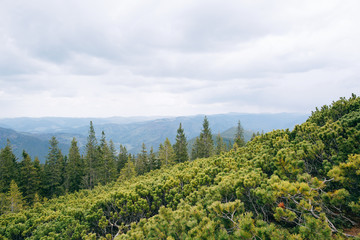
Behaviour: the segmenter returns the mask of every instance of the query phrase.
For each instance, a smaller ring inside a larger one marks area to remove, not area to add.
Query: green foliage
[[[195,143],[193,146],[192,153],[191,157],[193,160],[197,158],[204,158],[212,156],[214,152],[214,143],[212,137],[211,128],[210,130],[209,122],[206,116],[204,118],[202,129],[199,137],[196,138]]]
[[[10,183],[12,179],[17,179],[18,175],[18,172],[16,158],[14,154],[13,153],[9,140],[8,139],[6,147],[0,150],[0,193],[4,193],[8,191],[10,187]]]
[[[64,193],[64,185],[63,187],[64,180],[63,171],[64,173],[65,163],[61,151],[58,146],[58,142],[55,137],[52,137],[50,141],[49,140],[50,146],[49,151],[44,168],[45,180],[45,191],[46,197],[58,196]]]
[[[359,107],[354,107],[359,100],[351,98],[348,103],[342,99],[337,103],[333,103],[335,114],[331,109],[316,113],[305,123],[296,127],[293,131],[279,130],[258,136],[244,146],[221,154],[185,162],[152,171],[144,168],[144,175],[136,176],[136,161],[131,155],[121,169],[119,180],[103,186],[96,186],[91,190],[83,190],[36,204],[32,207],[13,214],[3,214],[0,218],[0,238],[15,239],[138,239],[341,239],[347,236],[342,233],[342,229],[347,228],[356,223],[360,207],[359,190]],[[147,160],[151,159],[144,148],[143,154]],[[3,198],[0,194],[0,205]]]
[[[95,132],[92,121],[90,121],[89,135],[88,135],[86,147],[86,152],[84,161],[85,165],[84,172],[84,177],[82,183],[82,184],[84,188],[91,189],[98,184],[99,180],[98,181],[99,175],[97,169],[99,165],[99,160],[97,148],[97,140],[95,134]]]
[[[165,142],[159,146],[159,159],[161,163],[162,166],[169,166],[174,164],[175,162],[176,155],[172,146],[168,138],[166,138]]]
[[[187,146],[188,146],[185,134],[181,124],[180,122],[176,137],[176,142],[173,147],[175,155],[176,162],[184,162],[189,160],[188,152],[187,150]]]
[[[32,203],[36,193],[38,193],[40,189],[41,180],[40,178],[40,174],[39,170],[31,160],[30,156],[24,152],[23,155],[24,158],[20,164],[21,168],[20,169],[20,186],[21,192],[22,192],[27,203]]]
[[[65,183],[66,189],[70,192],[78,191],[81,187],[82,181],[84,177],[84,167],[85,167],[83,158],[80,155],[79,149],[77,145],[77,142],[75,138],[73,138],[69,151],[65,174],[66,174]]]
[[[236,146],[241,147],[245,145],[244,130],[242,126],[241,125],[240,119],[238,122],[237,129],[236,133],[234,137],[234,142],[238,145]]]

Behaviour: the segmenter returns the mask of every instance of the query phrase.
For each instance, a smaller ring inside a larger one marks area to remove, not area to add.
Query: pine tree
[[[124,146],[120,144],[120,151],[118,157],[117,167],[119,174],[122,168],[124,168],[126,163],[127,163],[128,159],[129,156],[127,151],[126,146]]]
[[[234,139],[235,137],[234,141],[237,145],[239,147],[245,146],[244,131],[243,127],[241,126],[240,119],[238,122],[237,129],[236,133]]]
[[[103,184],[104,184],[108,183],[116,178],[116,172],[117,174],[115,158],[106,140],[104,131],[102,131],[102,137],[100,141],[99,152],[99,165],[98,169],[99,181]]]
[[[227,147],[225,142],[224,142],[222,137],[221,136],[219,132],[216,138],[216,147],[215,151],[217,155],[218,155],[223,152],[225,152]]]
[[[65,173],[64,166],[64,159],[60,149],[58,146],[58,142],[54,136],[53,136],[49,142],[50,144],[49,152],[45,164],[44,169],[46,181],[46,196],[49,197],[62,195],[64,192],[64,171]]]
[[[199,158],[200,141],[199,137],[196,137],[195,141],[192,147],[191,156],[191,160],[195,160],[195,159]]]
[[[119,181],[123,181],[128,180],[137,175],[133,161],[133,160],[130,154],[128,157],[128,160],[125,165],[124,168],[122,168],[120,172]]]
[[[158,158],[157,158],[155,153],[154,152],[153,147],[151,147],[150,152],[148,158],[149,158],[149,162],[150,170],[152,170],[159,169],[161,166],[161,164]]]
[[[81,156],[80,157],[79,147],[78,149],[76,138],[74,137],[71,143],[71,148],[70,146],[68,157],[68,161],[66,167],[66,178],[65,182],[66,190],[70,192],[72,192],[80,190],[83,177],[84,177],[84,162]]]
[[[210,129],[208,120],[206,116],[205,115],[203,123],[203,127],[199,137],[196,141],[193,147],[194,148],[192,152],[192,159],[199,158],[205,158],[209,157],[213,155],[214,147],[214,143],[212,137],[211,129]]]
[[[162,166],[169,166],[174,164],[175,162],[175,154],[171,144],[168,138],[165,139],[164,144],[160,144],[159,149],[159,159],[161,163]]]
[[[88,189],[92,189],[98,182],[98,173],[97,175],[98,161],[97,141],[96,139],[95,132],[92,121],[90,121],[90,125],[89,134],[87,140],[86,148],[85,163],[85,172],[83,180],[83,186]]]
[[[146,146],[143,142],[142,145],[142,149],[140,153],[138,155],[135,164],[135,168],[138,175],[141,175],[149,171],[148,155],[147,154]]]
[[[17,185],[14,180],[11,180],[10,187],[9,191],[7,195],[8,209],[9,212],[14,213],[18,212],[22,210],[25,204],[23,200],[23,197]]]
[[[0,192],[4,192],[2,193],[8,192],[8,191],[10,187],[10,183],[12,179],[17,179],[18,175],[18,169],[15,155],[13,154],[9,139],[8,141],[7,139],[7,144],[0,152]]]
[[[36,178],[38,179],[39,183],[38,194],[42,195],[40,196],[45,196],[45,184],[46,182],[44,170],[44,165],[40,163],[40,161],[38,157],[36,156],[34,160],[33,165],[35,169],[36,174],[37,174]]]
[[[40,178],[39,174],[36,169],[33,162],[32,163],[31,158],[24,150],[23,153],[23,159],[20,165],[21,165],[20,172],[20,182],[19,187],[27,203],[32,203],[36,193],[39,192],[40,186]]]
[[[173,147],[176,157],[176,161],[179,162],[184,162],[189,160],[189,156],[187,150],[187,142],[186,137],[184,133],[184,128],[183,130],[182,125],[181,122],[177,131],[176,142]]]

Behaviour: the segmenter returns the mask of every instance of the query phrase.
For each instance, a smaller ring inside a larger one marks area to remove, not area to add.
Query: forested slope
[[[316,110],[306,122],[295,127],[293,131],[285,130],[277,130],[257,137],[245,146],[213,157],[182,163],[169,168],[163,168],[132,179],[121,178],[117,182],[103,186],[99,186],[92,190],[83,190],[44,202],[35,203],[33,208],[17,213],[0,216],[0,239],[95,239],[100,238],[115,239],[331,239],[340,239],[350,237],[342,231],[359,223],[360,210],[360,99],[354,95],[349,99],[341,99],[330,106],[325,106]]]

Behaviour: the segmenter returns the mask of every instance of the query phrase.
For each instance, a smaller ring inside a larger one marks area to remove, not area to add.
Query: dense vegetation
[[[13,199],[11,207],[20,209],[0,216],[0,238],[11,239],[143,239],[328,239],[340,239],[349,237],[343,230],[358,224],[360,215],[360,99],[354,95],[348,99],[343,98],[329,106],[317,109],[305,123],[297,126],[292,130],[278,130],[258,136],[242,147],[235,144],[231,151],[192,161],[186,161],[173,165],[168,163],[178,160],[175,153],[166,140],[159,150],[159,156],[152,159],[161,159],[161,169],[141,168],[144,175],[135,177],[137,170],[134,161],[127,161],[121,170],[118,180],[105,185],[101,181],[91,185],[97,178],[99,171],[93,176],[89,170],[89,159],[96,161],[103,158],[95,157],[100,151],[90,152],[91,145],[87,146],[87,155],[83,158],[88,162],[84,169],[89,189],[77,191],[50,200],[40,201],[34,194],[32,207],[24,210],[18,196],[20,192],[14,181],[8,183],[7,199]],[[208,146],[210,141],[205,125],[198,140],[198,147]],[[208,149],[196,149],[194,154],[198,157],[207,157]],[[145,158],[150,159],[144,147],[137,159]],[[112,174],[101,173],[100,180]],[[55,150],[51,156],[60,156]],[[92,141],[90,131],[88,144]],[[58,188],[53,186],[55,196]]]

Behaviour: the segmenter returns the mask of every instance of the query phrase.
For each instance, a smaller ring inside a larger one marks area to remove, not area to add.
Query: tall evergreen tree
[[[164,144],[160,144],[159,149],[159,159],[161,163],[162,166],[169,166],[175,163],[175,154],[171,144],[168,138],[165,139]]]
[[[196,137],[195,141],[192,147],[191,154],[191,160],[195,160],[195,159],[199,158],[200,141],[199,137]]]
[[[211,130],[209,126],[209,122],[206,116],[204,117],[203,126],[199,137],[196,141],[193,147],[194,148],[192,152],[192,157],[193,159],[198,158],[205,158],[209,157],[213,155],[214,147],[214,142],[213,142]]]
[[[115,158],[106,140],[104,131],[102,131],[102,137],[100,141],[99,152],[99,164],[100,162],[98,169],[99,177],[99,181],[103,184],[109,183],[110,181],[115,180],[117,172]]]
[[[242,126],[241,125],[240,119],[238,122],[237,129],[236,133],[234,139],[235,137],[234,142],[238,145],[236,146],[241,147],[245,145],[244,130]]]
[[[128,180],[137,175],[133,160],[131,155],[128,156],[128,160],[125,164],[124,168],[121,169],[120,173],[119,180],[122,181]]]
[[[141,151],[138,155],[135,164],[135,168],[138,175],[140,175],[144,174],[144,173],[149,171],[148,157],[147,153],[146,146],[143,142]]]
[[[39,173],[35,167],[33,161],[32,163],[31,158],[24,150],[23,155],[23,159],[21,163],[20,174],[20,182],[19,187],[27,203],[32,203],[36,193],[39,192],[40,186],[40,177]]]
[[[84,162],[80,154],[79,149],[77,145],[77,141],[75,137],[74,137],[71,143],[71,148],[70,146],[68,157],[68,161],[66,167],[66,178],[65,182],[66,190],[70,192],[72,192],[80,190],[81,188],[82,181],[84,177]]]
[[[83,181],[83,184],[84,188],[91,189],[97,184],[98,180],[97,167],[98,169],[98,159],[97,142],[95,134],[95,132],[92,121],[90,121],[90,125],[89,134],[87,140],[86,149],[85,162],[85,166],[84,170],[85,170]]]
[[[45,185],[46,181],[44,171],[44,165],[40,163],[40,161],[38,157],[36,156],[33,162],[33,165],[35,169],[36,175],[37,173],[37,177],[39,180],[39,185],[38,194],[42,196],[45,196]]]
[[[216,147],[215,151],[218,156],[221,153],[226,151],[227,147],[227,146],[220,134],[219,132],[216,138]]]
[[[124,168],[126,163],[127,163],[128,159],[129,156],[127,151],[126,146],[124,146],[120,144],[120,151],[118,156],[117,167],[119,174],[122,168]]]
[[[50,143],[49,152],[47,156],[44,168],[46,185],[45,187],[46,195],[47,197],[58,196],[64,193],[64,159],[60,149],[58,146],[58,140],[53,136],[49,142]]]
[[[12,213],[14,213],[18,212],[22,210],[25,204],[23,200],[23,197],[17,185],[14,180],[11,180],[10,187],[10,188],[7,195],[8,211]]]
[[[182,128],[182,124],[180,123],[177,131],[176,142],[173,147],[175,154],[176,158],[175,156],[177,162],[184,162],[189,160],[189,157],[187,149],[187,142],[186,137],[184,133],[184,129]]]
[[[4,192],[2,193],[8,192],[10,185],[11,180],[16,179],[17,179],[18,175],[18,169],[15,155],[13,154],[11,145],[9,140],[7,140],[7,144],[0,152],[0,192]]]
[[[149,166],[150,170],[152,170],[159,169],[161,166],[161,164],[158,158],[157,159],[155,152],[154,154],[154,150],[152,146],[151,147],[148,158],[149,160]]]

